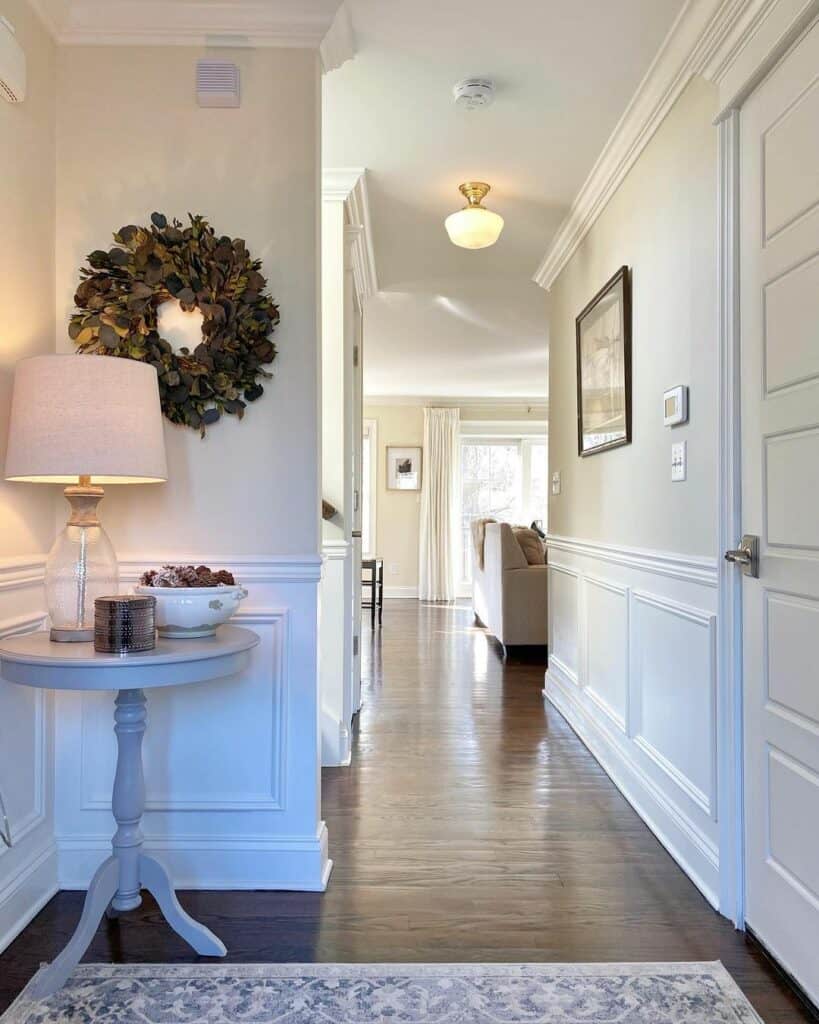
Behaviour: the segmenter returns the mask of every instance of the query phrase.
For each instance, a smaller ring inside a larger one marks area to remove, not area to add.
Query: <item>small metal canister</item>
[[[95,650],[102,653],[124,654],[154,650],[156,643],[155,618],[156,599],[152,596],[134,595],[117,595],[95,599],[95,629],[94,642]]]

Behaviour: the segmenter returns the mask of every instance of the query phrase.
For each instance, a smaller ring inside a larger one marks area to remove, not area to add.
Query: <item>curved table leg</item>
[[[157,859],[141,854],[139,862],[139,873],[141,885],[150,891],[156,900],[163,915],[172,928],[198,953],[205,956],[224,957],[228,951],[219,938],[203,925],[191,917],[182,907],[177,898],[169,875],[165,867]]]
[[[111,856],[97,870],[90,884],[79,923],[70,941],[59,955],[50,965],[42,970],[29,989],[27,995],[34,999],[44,998],[60,989],[79,962],[93,938],[101,919],[117,890],[119,882],[119,863],[117,857]]]

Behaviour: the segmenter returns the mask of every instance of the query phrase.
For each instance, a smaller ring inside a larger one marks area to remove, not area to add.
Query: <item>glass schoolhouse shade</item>
[[[452,243],[462,248],[477,249],[489,247],[497,242],[505,223],[502,217],[480,205],[482,200],[490,190],[490,185],[480,182],[467,182],[458,187],[467,200],[467,206],[446,217],[445,227]]]
[[[66,483],[65,495],[72,509],[68,521],[51,550],[46,563],[46,593],[53,640],[93,640],[94,599],[118,591],[118,566],[114,550],[97,517],[96,507],[104,494],[101,484],[162,482],[168,479],[156,369],[147,364],[112,356],[45,355],[24,359],[16,366],[5,469],[6,480],[33,483]]]

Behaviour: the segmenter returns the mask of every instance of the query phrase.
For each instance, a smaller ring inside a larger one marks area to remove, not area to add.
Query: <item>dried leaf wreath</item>
[[[127,225],[113,235],[116,245],[107,251],[92,251],[80,273],[82,279],[75,296],[77,311],[70,318],[69,334],[81,352],[134,359],[155,366],[159,376],[159,389],[163,412],[172,422],[199,429],[201,434],[224,413],[243,417],[247,402],[253,402],[264,393],[259,380],[273,376],[262,367],[275,359],[276,348],[270,336],[280,319],[278,307],[265,291],[268,283],[260,271],[262,261],[251,258],[242,239],[217,236],[205,217],[189,214],[190,226],[153,212],[150,227]],[[158,331],[157,307],[173,297],[185,311],[199,309],[203,316],[202,341],[193,351],[182,347],[177,354]]]

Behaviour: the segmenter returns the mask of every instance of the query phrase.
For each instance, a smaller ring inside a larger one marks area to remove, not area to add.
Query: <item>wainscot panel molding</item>
[[[701,75],[719,85],[737,61],[748,42],[778,6],[812,6],[811,0],[688,0],[683,8],[576,197],[533,278],[545,290],[551,287],[647,145],[661,123],[694,76]]]
[[[549,537],[549,660],[544,693],[567,720],[649,827],[714,906],[719,904],[719,837],[717,790],[716,560],[562,537]]]
[[[13,845],[10,850],[0,843],[0,952],[8,945],[57,891],[58,866],[53,824],[53,701],[51,692],[18,686],[0,680],[0,784],[9,819]],[[31,632],[44,628],[46,620],[43,589],[44,557],[7,558],[0,561],[0,640],[12,635]]]
[[[212,556],[192,555],[165,554],[149,556],[131,557],[119,560],[121,583],[137,583],[142,573],[147,569],[171,563],[178,564],[208,565],[215,569],[225,568],[233,572],[240,583],[260,583],[317,581],[321,578],[322,560],[321,555],[299,555],[268,558],[263,556],[249,557]]]
[[[46,554],[33,556],[17,557],[9,557],[0,559],[0,591],[15,590],[25,586],[41,586],[44,582]]]
[[[145,737],[146,814],[144,821],[147,848],[158,851],[181,886],[192,888],[279,888],[319,891],[325,888],[331,867],[326,833],[315,799],[305,799],[305,778],[314,781],[319,750],[316,628],[322,560],[319,554],[289,557],[217,557],[198,554],[194,556],[133,556],[120,563],[122,588],[127,591],[146,567],[181,561],[230,568],[250,592],[233,621],[253,629],[262,637],[246,670],[238,675],[205,683],[151,691],[148,703],[148,727]],[[112,729],[113,693],[71,693],[56,694],[56,825],[60,888],[84,888],[109,847],[113,823],[106,795],[114,774],[116,753]]]
[[[418,588],[415,586],[389,586],[384,584],[384,599],[418,599]],[[471,592],[467,596],[471,596]]]
[[[578,555],[587,555],[599,561],[646,571],[654,575],[662,575],[716,588],[718,568],[716,558],[687,556],[674,553],[635,548],[549,534],[547,541],[548,549]]]
[[[324,573],[319,590],[320,612],[319,645],[319,670],[321,701],[321,762],[323,767],[349,766],[351,758],[351,727],[353,710],[348,705],[346,682],[352,669],[352,632],[347,617],[349,604],[345,598],[347,591],[352,592],[353,550],[351,543],[343,538],[323,541],[322,550],[325,561]]]

